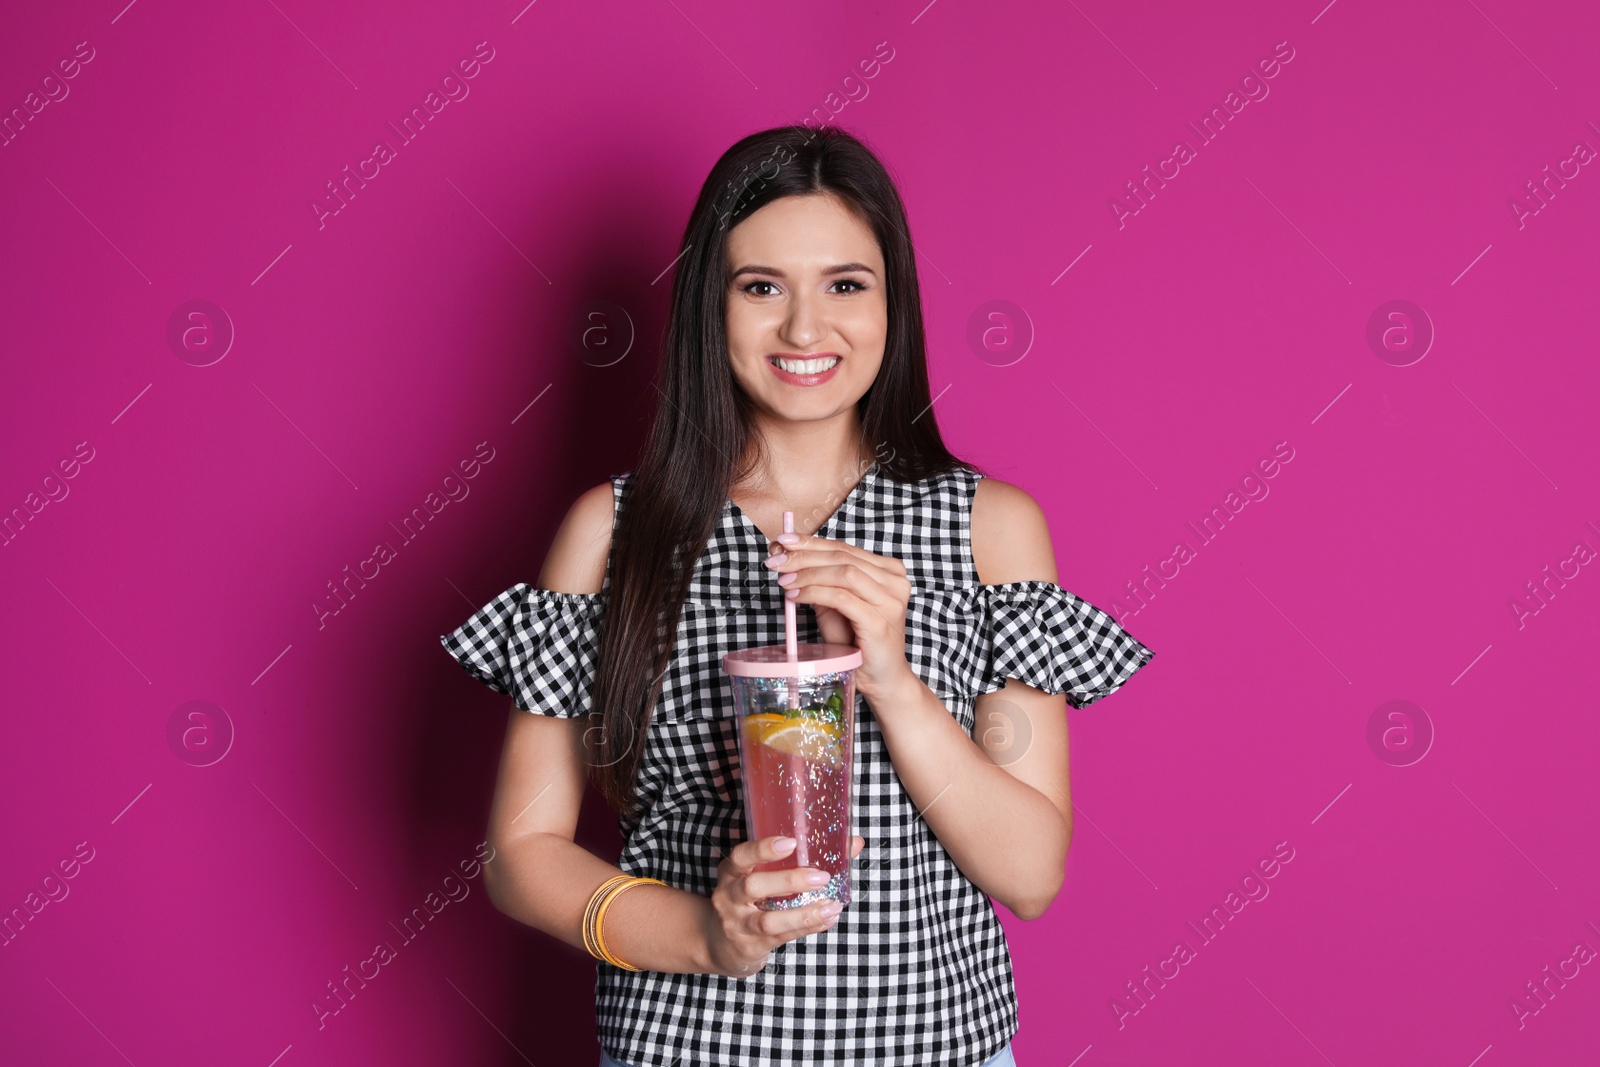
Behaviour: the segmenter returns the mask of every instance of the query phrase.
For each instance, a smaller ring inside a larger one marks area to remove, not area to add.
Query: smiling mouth
[[[810,376],[820,374],[830,370],[837,366],[841,360],[839,356],[832,356],[803,359],[797,359],[773,356],[767,358],[770,364],[796,376]]]

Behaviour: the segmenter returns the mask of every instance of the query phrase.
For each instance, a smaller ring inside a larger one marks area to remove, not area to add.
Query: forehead
[[[853,261],[865,263],[881,273],[882,257],[872,230],[836,195],[785,196],[766,205],[743,220],[730,231],[727,244],[728,257],[734,269],[748,260],[782,268],[819,269],[834,263]]]

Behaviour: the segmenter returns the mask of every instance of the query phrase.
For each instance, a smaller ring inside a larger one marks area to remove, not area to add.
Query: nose
[[[822,305],[820,299],[813,294],[801,293],[792,299],[781,333],[784,341],[798,351],[803,351],[827,335],[828,330]]]

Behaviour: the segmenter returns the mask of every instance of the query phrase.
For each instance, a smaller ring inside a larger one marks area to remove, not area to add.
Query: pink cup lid
[[[752,647],[727,654],[722,659],[723,670],[730,675],[750,677],[801,677],[834,673],[859,668],[863,661],[862,652],[855,646],[825,643],[798,643],[797,648],[798,662],[790,662],[786,644]]]

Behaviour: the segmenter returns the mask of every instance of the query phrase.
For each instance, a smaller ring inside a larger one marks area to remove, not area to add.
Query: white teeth
[[[799,375],[817,374],[830,369],[839,362],[839,356],[814,359],[798,360],[776,358],[772,361],[786,371]]]

